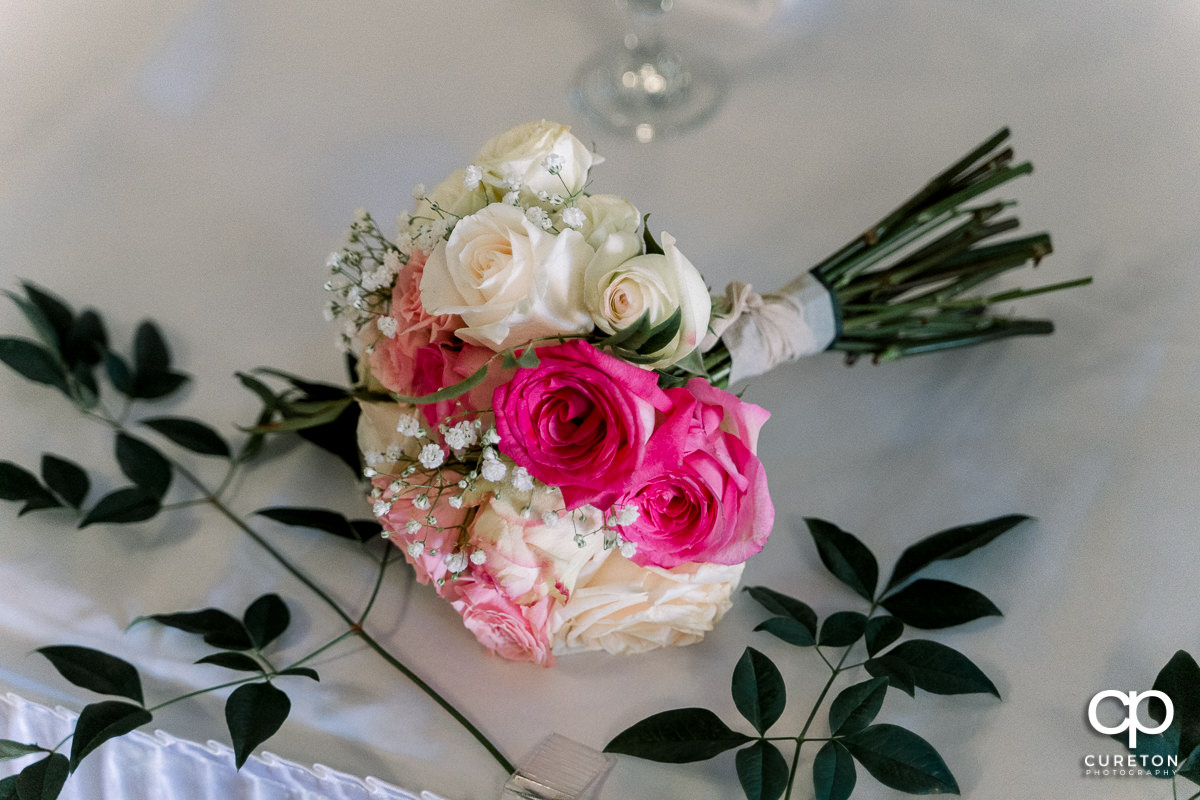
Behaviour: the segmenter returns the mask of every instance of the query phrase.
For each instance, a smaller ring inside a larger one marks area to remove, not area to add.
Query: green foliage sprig
[[[901,640],[908,629],[944,629],[1001,612],[979,591],[948,581],[918,576],[933,563],[965,556],[1029,519],[1022,515],[1008,515],[935,533],[908,547],[898,559],[886,584],[880,589],[877,559],[860,539],[821,519],[805,520],[823,566],[867,604],[865,611],[848,610],[831,613],[821,621],[809,604],[761,585],[744,590],[771,615],[754,628],[791,645],[814,650],[831,673],[797,735],[767,735],[786,711],[787,695],[783,673],[767,655],[748,646],[734,668],[731,690],[735,707],[756,734],[737,731],[709,709],[695,707],[661,711],[627,728],[610,741],[604,750],[667,763],[683,763],[707,760],[736,747],[735,768],[747,800],[791,798],[795,788],[800,752],[806,743],[821,743],[811,766],[815,800],[848,800],[856,786],[858,764],[883,785],[911,794],[959,793],[957,782],[934,746],[903,726],[875,722],[889,688],[916,697],[916,690],[943,695],[982,693],[1000,697],[995,685],[965,654],[931,639],[913,638]],[[842,688],[827,705],[828,734],[809,733],[835,682],[843,675],[861,667],[870,677]],[[776,743],[794,744],[790,764]],[[848,664],[851,653],[864,651],[865,659]]]
[[[345,627],[314,651],[278,669],[267,650],[287,629],[291,618],[284,600],[270,593],[254,600],[239,617],[215,608],[138,617],[195,635],[215,650],[195,661],[246,675],[147,706],[137,667],[116,656],[76,645],[54,645],[37,650],[70,683],[111,698],[83,707],[71,736],[54,746],[0,740],[0,761],[43,755],[0,783],[0,800],[54,800],[81,761],[103,743],[148,724],[160,708],[198,695],[232,688],[224,707],[237,768],[284,723],[291,710],[291,699],[277,684],[278,678],[320,678],[306,663],[350,637],[362,642],[434,700],[486,749],[504,772],[512,773],[513,766],[483,733],[364,628],[395,548],[371,548],[381,540],[381,526],[373,519],[349,519],[334,510],[303,507],[270,507],[243,516],[233,509],[227,495],[235,477],[246,464],[262,455],[266,434],[294,432],[340,459],[361,478],[354,432],[359,408],[348,390],[274,370],[257,370],[257,374],[283,381],[285,388],[275,389],[254,374],[242,373],[237,378],[263,402],[256,422],[243,428],[247,437],[236,447],[209,424],[190,417],[134,414],[143,406],[171,397],[191,379],[172,366],[169,346],[157,325],[147,320],[138,325],[129,355],[112,350],[101,315],[91,308],[77,314],[65,301],[33,283],[22,284],[24,294],[5,292],[27,318],[37,338],[0,337],[0,360],[24,378],[57,390],[87,419],[112,431],[114,461],[127,484],[94,499],[89,471],[65,456],[43,453],[37,473],[10,461],[0,461],[0,499],[22,503],[18,516],[35,511],[66,512],[78,527],[145,522],[163,513],[194,505],[206,505],[247,535],[336,614]],[[359,613],[352,615],[249,522],[254,517],[356,540],[378,568],[371,596]],[[217,482],[203,479],[196,462],[223,464],[224,473]],[[69,755],[59,751],[70,741]],[[164,444],[183,452],[177,457]],[[184,499],[168,501],[173,492]]]
[[[1180,800],[1180,777],[1200,785],[1200,667],[1193,656],[1184,650],[1178,650],[1157,674],[1152,689],[1163,693],[1171,699],[1173,716],[1167,728],[1158,734],[1139,733],[1136,746],[1130,749],[1131,753],[1167,766],[1162,769],[1147,771],[1150,775],[1162,779],[1171,778],[1172,800]],[[1167,718],[1166,705],[1153,695],[1146,702],[1146,712],[1158,725]],[[1112,738],[1128,747],[1128,735],[1124,733],[1113,734]],[[1200,800],[1200,791],[1186,796],[1187,800]]]

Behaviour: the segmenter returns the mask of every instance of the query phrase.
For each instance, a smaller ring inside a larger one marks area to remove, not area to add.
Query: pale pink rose
[[[455,596],[450,587],[452,582],[444,557],[454,549],[468,512],[467,508],[454,509],[443,501],[424,511],[414,508],[413,501],[420,492],[411,488],[394,494],[388,487],[392,480],[391,476],[381,476],[374,479],[373,484],[382,491],[381,500],[390,503],[390,509],[376,517],[388,535],[388,540],[401,549],[420,583],[434,585],[439,595],[451,600]],[[439,523],[435,528],[423,523],[431,513]],[[408,531],[409,521],[421,522],[420,528],[413,532]],[[459,477],[449,472],[445,477],[456,481]],[[419,548],[412,547],[418,542],[422,543]]]
[[[678,447],[676,459],[661,459],[645,466],[635,477],[634,488],[619,500],[617,505],[634,504],[640,512],[636,521],[621,528],[622,536],[638,546],[633,560],[640,565],[668,568],[691,562],[707,562],[730,565],[741,563],[762,549],[774,523],[774,510],[769,496],[765,470],[756,455],[757,436],[769,413],[697,378],[682,388],[667,390],[675,405],[651,438],[651,446],[658,445],[660,452],[671,446]]]
[[[467,577],[445,584],[458,596],[450,603],[462,616],[464,624],[489,651],[505,659],[517,661],[530,661],[545,666],[552,666],[554,662],[547,632],[547,622],[555,601],[550,596],[530,605],[519,605],[508,599],[498,587],[484,580]]]
[[[591,532],[602,527],[601,514],[595,509],[579,518],[559,520],[557,524],[548,527],[539,516],[523,517],[508,499],[499,499],[493,496],[481,506],[471,526],[470,545],[484,551],[485,561],[472,569],[472,575],[487,574],[507,597],[520,604],[532,603],[549,596],[564,600],[568,598],[582,567],[602,546],[602,537],[595,535],[586,537],[582,548],[574,540],[574,531]]]
[[[656,382],[656,374],[610,356],[578,339],[537,351],[540,362],[536,368],[518,370],[511,380],[494,391],[493,402],[501,450],[541,482],[560,488],[568,509],[587,503],[602,509],[630,489],[630,482],[645,462],[660,458],[650,440],[658,412],[670,411],[672,402]]]

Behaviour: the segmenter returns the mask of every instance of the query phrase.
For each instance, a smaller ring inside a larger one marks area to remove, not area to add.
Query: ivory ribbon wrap
[[[719,338],[723,340],[733,359],[729,385],[767,372],[781,364],[824,351],[834,340],[839,330],[834,298],[828,289],[811,273],[805,273],[776,292],[758,295],[747,282],[733,281],[727,287],[724,303],[727,307],[718,318],[715,314],[710,323],[710,331],[701,345],[704,350],[711,348]]]

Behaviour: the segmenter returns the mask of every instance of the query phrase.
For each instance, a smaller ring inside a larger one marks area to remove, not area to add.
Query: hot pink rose
[[[622,536],[638,546],[632,560],[639,565],[669,568],[691,562],[737,565],[761,550],[772,528],[774,516],[764,469],[756,454],[757,434],[769,415],[763,408],[747,403],[697,377],[683,388],[667,390],[675,406],[650,439],[660,452],[676,446],[677,458],[657,461],[638,471],[634,488],[617,502],[636,505],[640,513],[635,522],[622,527]]]
[[[518,370],[514,378],[494,391],[493,400],[497,429],[501,437],[500,450],[542,482],[560,488],[568,509],[587,503],[603,508],[629,489],[630,482],[644,463],[658,458],[650,442],[658,412],[669,411],[672,405],[667,395],[657,386],[655,374],[605,354],[581,340],[575,340],[536,351],[541,363],[535,368]]]
[[[518,661],[531,661],[544,666],[552,666],[554,662],[547,631],[547,624],[554,602],[553,598],[547,597],[531,605],[519,605],[506,598],[500,590],[489,582],[468,577],[447,583],[458,595],[451,605],[461,614],[465,625],[488,650],[503,658]]]

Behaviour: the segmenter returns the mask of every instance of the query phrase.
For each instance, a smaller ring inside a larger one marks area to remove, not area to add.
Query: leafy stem
[[[380,590],[390,553],[383,556],[369,600],[358,619],[354,619],[340,604],[252,527],[219,496],[218,491],[210,489],[205,482],[177,460],[168,456],[167,460],[175,471],[202,494],[202,499],[258,545],[286,571],[304,585],[350,627],[346,634],[356,636],[388,664],[402,674],[433,700],[481,744],[505,772],[512,773],[516,768],[484,734],[453,705],[435,689],[390,652],[362,627]],[[119,433],[129,433],[124,424],[116,420],[91,414],[90,417],[99,419]]]
[[[742,733],[705,708],[665,710],[632,725],[607,744],[606,751],[673,763],[703,760],[735,748],[737,775],[748,800],[790,800],[795,790],[802,748],[807,742],[823,742],[813,761],[813,783],[816,800],[848,800],[856,785],[856,764],[885,786],[915,794],[958,792],[956,780],[934,747],[915,733],[896,725],[875,722],[889,688],[916,697],[916,689],[940,695],[985,693],[1000,697],[993,682],[966,656],[941,643],[925,639],[901,639],[907,628],[942,629],[1000,613],[993,604],[975,590],[947,581],[920,577],[920,573],[933,562],[962,558],[1028,519],[1022,515],[1010,515],[934,533],[910,546],[902,554],[882,588],[876,558],[860,539],[821,519],[805,520],[820,560],[833,575],[869,606],[866,613],[853,610],[833,612],[822,621],[807,603],[763,586],[749,586],[744,591],[773,616],[754,627],[791,646],[814,649],[830,671],[797,736],[767,735],[786,709],[786,688],[782,673],[768,656],[749,646],[734,668],[731,690],[739,714],[757,731],[757,736]],[[872,677],[842,689],[830,700],[837,679],[860,666]],[[822,709],[827,709],[829,735],[809,737]],[[790,764],[773,742],[796,742]],[[849,664],[849,655],[861,645],[867,650],[867,660]],[[843,649],[835,663],[821,651],[823,647]]]

